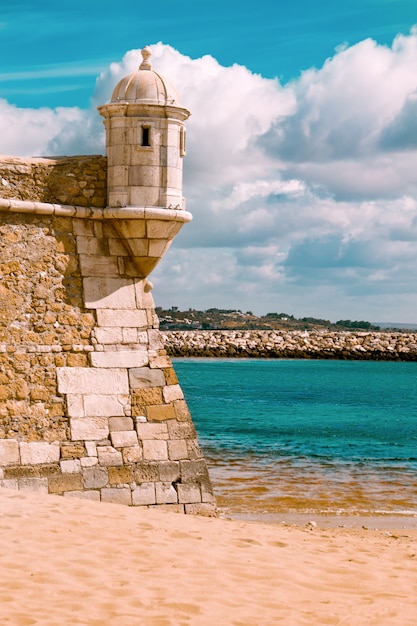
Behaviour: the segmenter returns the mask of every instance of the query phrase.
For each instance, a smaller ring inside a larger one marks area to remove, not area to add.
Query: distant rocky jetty
[[[290,358],[321,359],[369,360],[399,361],[417,361],[417,333],[383,332],[332,332],[323,330],[315,331],[206,331],[194,330],[192,331],[163,331],[162,334],[168,354],[175,357]]]

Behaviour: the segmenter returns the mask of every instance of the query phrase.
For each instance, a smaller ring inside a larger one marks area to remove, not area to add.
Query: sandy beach
[[[229,625],[243,626],[283,624],[293,626],[326,624],[410,626],[417,621],[417,530],[323,529],[187,516],[164,511],[128,508],[124,506],[0,489],[1,541],[0,566],[0,624],[13,626],[104,625],[108,626]]]

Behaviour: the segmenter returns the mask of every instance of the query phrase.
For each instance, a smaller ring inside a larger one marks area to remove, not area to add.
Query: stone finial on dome
[[[143,58],[142,62],[139,67],[139,70],[150,70],[152,69],[152,65],[150,61],[150,56],[151,58],[152,53],[149,47],[145,46],[141,51],[142,58]]]

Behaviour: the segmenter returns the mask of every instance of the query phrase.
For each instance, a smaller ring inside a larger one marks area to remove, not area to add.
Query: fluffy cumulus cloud
[[[417,71],[417,30],[398,36],[389,48],[369,39],[339,50],[318,69],[310,69],[286,85],[252,73],[243,66],[222,67],[211,55],[193,60],[161,42],[152,47],[154,68],[173,82],[181,96],[182,104],[189,109],[187,157],[184,164],[184,190],[194,221],[183,229],[153,276],[157,304],[181,306],[238,308],[262,313],[276,311],[336,319],[342,318],[403,321],[415,321],[417,264]],[[18,109],[0,99],[0,129],[3,151],[12,154],[56,154],[95,153],[104,151],[104,133],[96,106],[107,101],[117,81],[140,64],[140,51],[132,50],[98,77],[90,109]]]

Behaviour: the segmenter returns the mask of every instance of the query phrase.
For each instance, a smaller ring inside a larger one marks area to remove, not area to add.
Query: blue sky
[[[281,310],[299,316],[380,321],[416,322],[417,234],[417,30],[417,5],[415,0],[299,0],[217,1],[203,3],[194,1],[146,3],[125,0],[116,14],[114,1],[74,0],[70,3],[1,0],[0,15],[0,153],[26,156],[104,152],[104,133],[95,107],[107,100],[118,78],[137,68],[140,47],[151,44],[155,68],[173,81],[192,115],[188,124],[188,154],[184,166],[184,190],[194,221],[185,227],[153,276],[155,302],[163,306],[237,308],[262,313]]]

